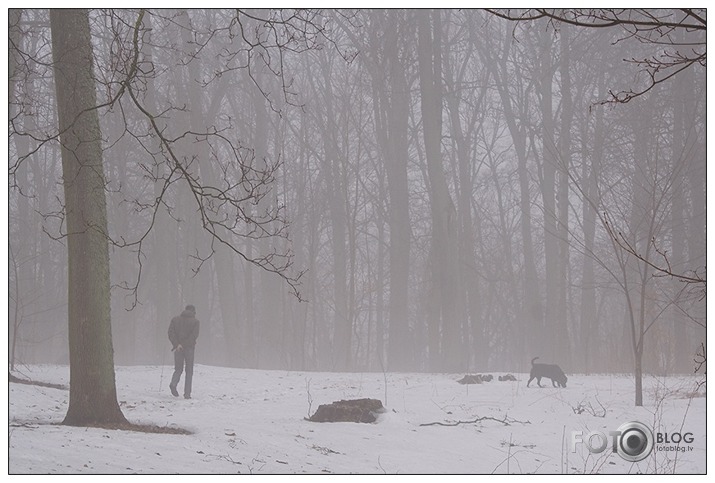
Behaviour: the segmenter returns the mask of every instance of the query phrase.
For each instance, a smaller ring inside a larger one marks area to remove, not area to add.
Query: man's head
[[[196,312],[196,310],[194,306],[190,304],[185,307],[185,310],[193,314],[197,313]]]

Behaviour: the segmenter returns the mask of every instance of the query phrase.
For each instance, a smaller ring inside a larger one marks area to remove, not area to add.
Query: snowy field
[[[493,381],[479,385],[460,385],[455,381],[465,374],[352,373],[311,373],[234,369],[197,365],[194,373],[194,399],[173,398],[168,391],[171,367],[117,367],[117,387],[121,407],[129,422],[186,428],[192,435],[153,434],[90,428],[73,428],[59,425],[67,409],[69,391],[14,383],[9,384],[9,474],[60,474],[155,474],[358,473],[362,474],[429,473],[704,473],[706,469],[706,397],[692,397],[694,377],[644,379],[644,408],[633,407],[633,381],[630,376],[569,376],[567,389],[551,388],[549,380],[543,380],[544,388],[526,386],[527,374],[517,374],[517,382]],[[571,450],[572,431],[612,431],[628,421],[641,421],[658,432],[693,434],[692,444],[680,443],[681,451],[657,447],[646,460],[630,464],[609,449],[593,456],[582,444]],[[344,398],[379,398],[388,409],[372,424],[311,422],[303,419],[316,411],[318,406]],[[23,378],[68,385],[69,369],[65,366],[32,366],[21,369]],[[439,422],[456,426],[424,425]]]

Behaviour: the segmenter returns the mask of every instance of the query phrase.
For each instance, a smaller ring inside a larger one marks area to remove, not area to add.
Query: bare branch
[[[674,272],[671,267],[667,256],[667,252],[657,246],[655,239],[651,239],[650,242],[654,249],[663,259],[664,266],[657,264],[638,252],[634,246],[628,240],[622,232],[616,230],[608,220],[608,216],[604,216],[604,226],[612,240],[621,248],[626,252],[634,256],[652,268],[662,276],[669,276],[689,284],[701,284],[703,288],[703,295],[704,297],[706,286],[706,277],[697,273],[697,269],[690,274]]]
[[[601,100],[600,104],[619,103],[626,103],[649,92],[656,86],[671,79],[681,72],[695,65],[706,66],[706,42],[704,34],[707,27],[704,9],[520,9],[515,11],[511,9],[486,9],[492,14],[500,18],[517,22],[527,22],[546,19],[555,30],[562,23],[584,28],[620,28],[624,35],[613,43],[617,43],[626,39],[635,39],[644,44],[659,45],[671,47],[649,58],[625,60],[643,68],[649,77],[648,85],[640,89],[617,92],[609,91],[610,99]],[[675,40],[672,35],[677,32],[690,35],[686,41]],[[683,18],[678,20],[680,14]]]

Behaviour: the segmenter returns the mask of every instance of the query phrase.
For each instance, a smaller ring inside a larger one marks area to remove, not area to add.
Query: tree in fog
[[[379,151],[385,167],[386,181],[387,224],[389,231],[388,256],[390,285],[388,307],[388,350],[387,361],[382,361],[382,352],[378,354],[380,364],[393,370],[407,370],[415,365],[414,355],[415,349],[414,340],[410,335],[408,301],[410,266],[410,224],[408,174],[409,146],[408,142],[409,90],[408,77],[411,73],[407,64],[409,43],[407,39],[414,33],[413,27],[407,19],[408,12],[387,12],[375,10],[369,12],[370,26],[368,45],[362,49],[361,60],[366,64],[370,77],[375,129]]]
[[[458,235],[459,231],[457,211],[445,177],[441,147],[443,127],[443,37],[442,14],[440,10],[426,10],[417,13],[418,21],[418,54],[420,97],[420,108],[425,161],[429,187],[432,229],[429,259],[431,280],[429,309],[429,351],[432,369],[456,372],[466,367],[464,340],[462,331],[465,315],[463,286],[460,282],[461,269],[459,263]]]
[[[88,10],[52,10],[50,17],[58,119],[57,135],[11,129],[11,138],[38,140],[40,149],[59,137],[62,150],[64,199],[58,212],[42,214],[48,219],[58,221],[56,239],[66,239],[68,248],[68,305],[71,402],[65,420],[66,424],[126,423],[116,401],[110,309],[109,245],[136,255],[135,281],[123,280],[117,285],[137,297],[146,240],[152,230],[158,213],[166,208],[172,217],[182,209],[182,203],[194,204],[197,222],[208,235],[208,244],[195,249],[196,272],[222,246],[246,261],[280,277],[297,293],[297,275],[291,274],[291,251],[277,245],[252,256],[236,242],[241,239],[287,238],[281,205],[261,206],[261,201],[269,195],[279,161],[256,157],[222,132],[228,127],[204,123],[197,98],[192,99],[188,126],[170,115],[184,111],[173,104],[151,106],[152,98],[146,87],[156,73],[141,45],[146,31],[143,21],[148,12],[142,10],[125,20],[125,12],[111,12],[101,19],[112,25],[110,32],[122,55],[108,59],[93,52]],[[321,30],[308,13],[282,14],[264,19],[238,12],[228,18],[229,24],[247,22],[246,16],[270,32],[266,37],[259,32],[255,44],[245,38],[249,49],[233,53],[299,48],[301,43],[308,43],[309,29]],[[143,176],[134,180],[148,187],[149,197],[141,198],[130,191],[131,185],[116,191],[105,175],[102,144],[107,138],[118,147],[122,138],[133,139],[143,153],[139,163]],[[115,236],[108,227],[106,193],[133,207],[137,221]],[[10,167],[14,177],[31,162],[31,153],[21,151]],[[101,133],[99,112],[109,117],[120,112],[118,132],[110,122],[108,133]],[[27,66],[39,60],[17,49]],[[97,80],[102,84],[105,102],[97,102]],[[102,63],[99,73],[92,72],[95,57]],[[292,28],[305,36],[288,36]],[[209,26],[211,32],[221,31],[219,26]],[[236,69],[246,69],[239,59]],[[284,83],[282,93],[290,95]],[[197,91],[189,88],[189,98]],[[176,185],[182,186],[176,198]]]
[[[662,307],[656,298],[658,279],[653,277],[653,261],[658,255],[653,244],[663,239],[670,213],[670,201],[674,195],[673,189],[676,181],[682,176],[683,165],[679,163],[669,164],[647,140],[658,137],[657,130],[663,127],[652,125],[650,116],[630,120],[633,127],[631,156],[633,168],[627,171],[625,183],[618,182],[598,202],[604,211],[603,222],[612,239],[617,266],[614,275],[622,289],[626,303],[625,316],[634,364],[635,390],[635,406],[643,406],[643,359],[646,349],[648,332],[661,323]],[[641,259],[634,257],[627,251],[620,249],[615,241],[620,237],[643,254]]]
[[[630,56],[624,60],[639,65],[648,77],[643,87],[609,88],[610,102],[622,104],[638,99],[640,105],[625,107],[608,115],[628,119],[604,135],[603,112],[598,105],[605,102],[607,85],[624,85],[627,80],[600,72],[592,104],[584,106],[596,122],[593,135],[588,128],[580,130],[582,146],[593,145],[591,149],[582,150],[582,175],[570,172],[572,150],[568,149],[571,127],[568,118],[574,116],[567,84],[573,71],[567,64],[569,52],[562,49],[560,57],[561,113],[562,130],[557,139],[550,118],[552,108],[548,106],[552,82],[548,79],[541,96],[542,112],[540,122],[544,156],[549,156],[558,173],[558,190],[562,200],[554,205],[549,188],[544,194],[544,223],[553,216],[559,222],[545,229],[547,285],[547,306],[553,307],[556,299],[549,303],[548,291],[554,289],[555,278],[549,283],[548,239],[551,232],[563,247],[567,238],[573,238],[571,245],[584,253],[581,310],[582,324],[578,331],[582,336],[587,366],[592,346],[599,336],[593,319],[596,309],[593,260],[608,272],[625,298],[625,340],[629,341],[622,352],[631,354],[636,384],[636,404],[641,406],[644,357],[647,353],[654,363],[673,350],[663,350],[662,346],[644,349],[649,344],[662,344],[656,335],[662,332],[664,310],[673,305],[680,306],[679,291],[662,300],[664,288],[654,279],[662,265],[669,266],[661,251],[669,242],[670,227],[664,221],[674,209],[683,214],[682,189],[673,189],[687,179],[693,179],[694,165],[690,164],[697,151],[699,135],[695,128],[682,125],[682,115],[674,116],[679,125],[671,145],[662,141],[672,114],[661,105],[666,97],[663,87],[676,74],[680,80],[689,80],[693,65],[705,65],[706,53],[702,33],[707,22],[703,14],[690,10],[538,10],[520,11],[490,11],[500,17],[518,21],[521,33],[539,25],[542,38],[550,25],[562,43],[570,35],[589,30],[603,32],[602,38],[611,37],[612,48],[605,50],[599,62],[614,67],[618,55]],[[566,196],[571,182],[582,199],[583,231],[575,232],[564,215]],[[624,153],[614,138],[610,145],[608,139],[616,129],[627,131],[638,125],[629,136],[635,169],[624,163],[610,164],[609,155],[623,157]],[[596,244],[595,216],[600,216],[601,228],[608,236],[610,251],[602,252]],[[673,229],[672,241],[678,263],[684,263],[684,244],[680,239],[681,230]],[[681,351],[687,350],[682,319],[679,330],[674,331]],[[623,177],[626,172],[629,187],[620,192],[621,185],[609,185]],[[542,183],[553,178],[545,157]],[[665,120],[663,126],[651,126],[648,122],[657,110],[656,118]],[[687,105],[692,117],[696,114],[692,103],[676,104],[675,112]],[[625,49],[629,39],[640,40],[639,48]],[[698,238],[700,224],[691,218],[694,239]],[[694,183],[693,202],[699,201],[702,190]],[[675,87],[679,101],[692,96]],[[661,158],[661,152],[672,152],[670,163]],[[665,46],[658,54],[651,54],[659,45]],[[697,260],[697,250],[689,254],[693,261]],[[569,263],[561,254],[559,263]],[[700,210],[693,204],[693,216]],[[568,48],[578,51],[573,42]],[[546,59],[547,51],[538,58]],[[565,279],[562,272],[557,280]]]
[[[205,364],[307,370],[494,370],[525,371],[532,356],[555,361],[571,373],[635,371],[634,348],[642,347],[641,373],[687,372],[704,326],[704,306],[693,289],[664,273],[705,278],[705,92],[703,27],[706,18],[695,10],[500,10],[501,17],[484,10],[249,10],[167,9],[151,11],[119,10],[90,11],[107,203],[113,338],[117,363],[161,364],[169,313],[189,296],[204,315],[199,350]],[[30,10],[10,33],[10,142],[12,270],[9,279],[17,360],[63,362],[61,319],[66,289],[62,244],[40,235],[43,228],[57,238],[65,201],[52,190],[60,171],[52,96],[46,12]],[[611,93],[636,93],[629,102],[617,102]],[[624,22],[601,22],[613,12]],[[662,21],[644,28],[633,21]],[[300,288],[300,300],[289,293]]]
[[[70,355],[70,401],[64,424],[126,423],[117,401],[111,329],[108,236],[104,172],[93,68],[93,57],[88,12],[84,10],[54,10],[50,11],[53,56],[60,138],[62,149],[63,181],[65,200],[64,211],[69,271],[68,311]]]
[[[519,285],[515,284],[510,288],[518,293],[517,318],[522,321],[525,339],[531,342],[531,350],[541,354],[544,317],[537,270],[534,238],[530,180],[528,167],[529,153],[528,111],[529,107],[528,93],[523,90],[527,84],[520,69],[514,67],[520,61],[519,52],[515,47],[514,37],[501,25],[491,25],[491,30],[495,34],[486,36],[483,43],[477,45],[477,51],[480,58],[490,71],[500,100],[501,118],[506,125],[511,139],[512,149],[516,157],[519,194],[519,229],[521,236],[520,245],[522,274]],[[511,258],[518,256],[512,253]],[[471,28],[477,28],[474,23]]]
[[[685,247],[680,232],[686,229],[683,220],[683,192],[687,185],[684,181],[693,175],[689,172],[698,167],[692,163],[696,134],[692,129],[692,119],[684,119],[679,104],[675,105],[674,114],[667,114],[672,105],[666,101],[667,96],[658,96],[651,100],[652,105],[645,112],[661,111],[663,115],[653,116],[643,115],[634,107],[637,118],[629,120],[633,130],[633,171],[627,170],[629,199],[613,199],[610,204],[602,196],[603,222],[612,240],[626,302],[626,313],[634,359],[634,372],[636,380],[636,405],[643,405],[642,380],[644,357],[650,355],[658,363],[658,358],[673,352],[677,354],[694,354],[694,348],[689,348],[685,335],[686,324],[697,322],[694,312],[689,318],[683,318],[692,311],[681,306],[698,302],[687,293],[688,284],[705,287],[705,280],[697,271],[685,272]],[[666,340],[674,346],[670,351],[653,345],[663,343],[649,334],[658,331],[664,332]],[[683,127],[672,131],[674,136],[668,143],[651,142],[650,140],[667,138],[673,119]],[[695,239],[702,228],[695,223],[687,227]],[[673,317],[673,330],[662,320],[664,315]],[[689,131],[692,139],[684,143],[680,136]],[[694,202],[698,197],[696,184],[691,192]],[[617,197],[620,189],[611,189],[609,196]],[[691,252],[691,262],[698,260],[699,254]],[[673,257],[669,258],[665,246],[669,246]],[[657,123],[661,119],[669,119],[667,123]],[[630,213],[624,211],[621,207],[628,207]]]
[[[374,335],[375,344],[368,340],[368,347],[374,347],[374,354],[369,357],[374,367],[392,370],[409,370],[419,363],[416,354],[419,350],[414,331],[410,326],[409,292],[411,237],[408,171],[410,141],[409,134],[410,94],[416,68],[412,64],[415,28],[408,20],[412,14],[406,11],[365,10],[358,12],[353,22],[337,17],[341,29],[360,53],[354,61],[359,62],[367,76],[362,85],[363,93],[357,93],[368,98],[370,104],[363,112],[370,125],[370,132],[360,132],[360,138],[367,147],[375,143],[375,152],[363,149],[368,158],[362,164],[373,167],[373,171],[366,171],[368,180],[362,180],[358,186],[376,185],[375,192],[366,191],[365,195],[375,210],[373,219],[368,223],[377,229],[376,264],[368,269],[375,274],[370,290],[375,292],[374,306],[375,328],[367,332]],[[369,231],[369,228],[353,227],[359,231]],[[369,329],[372,322],[368,320]]]

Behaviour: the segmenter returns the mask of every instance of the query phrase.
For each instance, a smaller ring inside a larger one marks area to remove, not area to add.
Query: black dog
[[[529,387],[529,383],[536,378],[539,387],[543,387],[540,383],[542,377],[548,378],[552,380],[552,385],[555,387],[560,386],[564,388],[566,387],[567,377],[558,365],[535,363],[533,362],[539,357],[534,357],[531,362],[532,365],[530,374],[530,378],[526,385]]]

